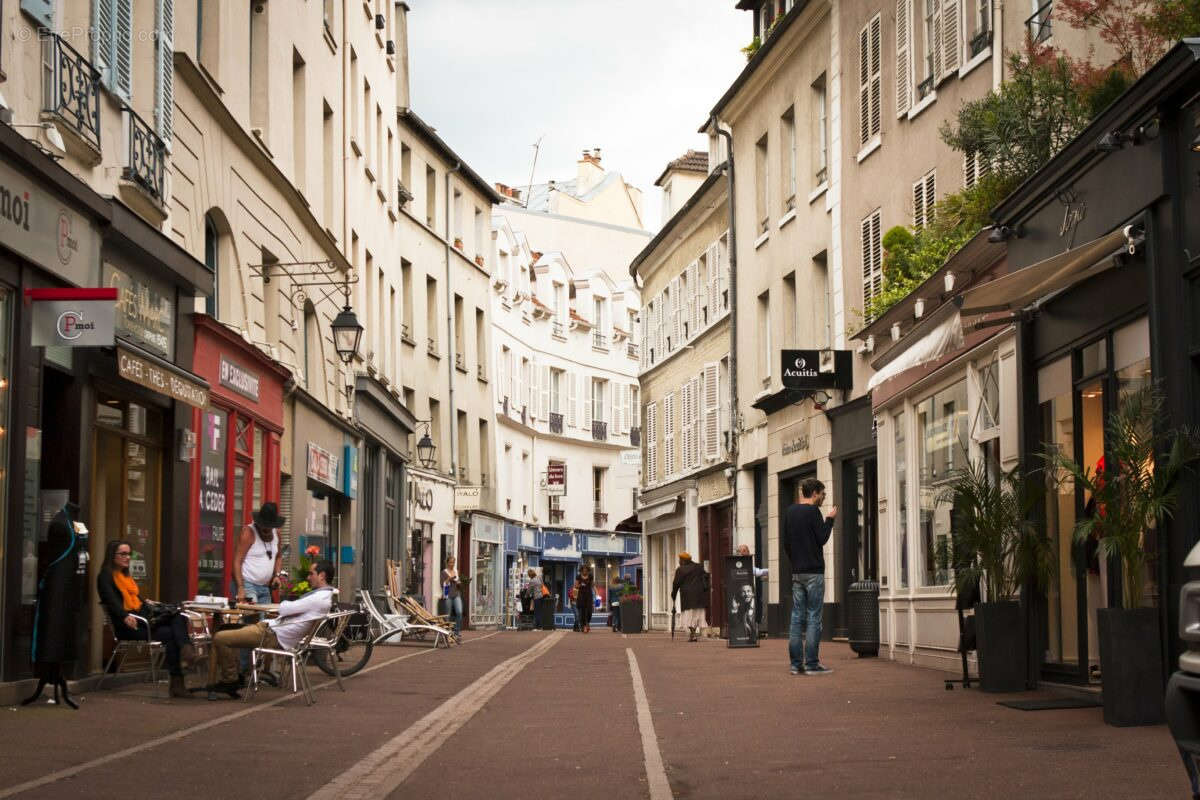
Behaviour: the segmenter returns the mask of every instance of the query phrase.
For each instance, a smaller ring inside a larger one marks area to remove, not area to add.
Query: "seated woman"
[[[146,624],[132,616],[137,615],[149,620],[135,580],[129,576],[129,564],[133,549],[127,541],[118,540],[108,542],[104,561],[97,577],[97,587],[101,602],[109,617],[116,638],[124,640],[147,640]],[[174,614],[166,624],[157,625],[151,633],[154,639],[164,644],[165,658],[170,675],[169,693],[171,697],[190,697],[185,686],[182,669],[185,660],[189,667],[195,656],[188,634],[188,621],[182,614]]]

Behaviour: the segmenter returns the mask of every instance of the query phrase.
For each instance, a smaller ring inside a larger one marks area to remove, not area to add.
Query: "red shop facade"
[[[231,566],[238,533],[264,501],[279,503],[281,475],[280,462],[284,391],[292,377],[289,371],[210,316],[194,314],[195,344],[193,371],[207,380],[211,387],[209,407],[194,411],[195,458],[192,463],[190,517],[189,594],[227,595],[232,574]]]

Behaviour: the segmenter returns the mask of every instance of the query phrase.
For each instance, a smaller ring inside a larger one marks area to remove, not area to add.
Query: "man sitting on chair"
[[[258,647],[278,648],[291,650],[309,633],[312,624],[330,612],[332,603],[332,582],[336,570],[328,559],[312,563],[307,579],[313,590],[298,599],[281,603],[278,617],[239,628],[219,631],[212,638],[212,653],[209,672],[209,699],[215,701],[217,692],[223,692],[234,698],[239,698],[238,667],[235,648],[250,649]],[[218,668],[220,672],[220,681],[216,681]]]

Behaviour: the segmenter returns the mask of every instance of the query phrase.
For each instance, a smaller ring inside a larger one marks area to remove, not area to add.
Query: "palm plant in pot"
[[[982,463],[958,471],[938,499],[952,504],[954,522],[951,536],[939,540],[936,552],[940,570],[952,569],[959,598],[978,596],[979,587],[984,587],[986,601],[974,605],[981,688],[993,692],[1019,691],[1026,688],[1027,639],[1018,600],[1014,599],[1025,584],[1044,586],[1053,573],[1054,555],[1048,542],[1033,522],[1042,484],[1018,467],[992,475]]]
[[[1106,454],[1095,467],[1079,464],[1065,454],[1050,449],[1045,456],[1060,480],[1070,481],[1089,498],[1085,512],[1075,523],[1073,534],[1077,548],[1094,541],[1100,559],[1121,572],[1121,598],[1109,597],[1109,607],[1097,610],[1105,721],[1114,725],[1154,724],[1163,720],[1162,656],[1157,610],[1146,604],[1146,592],[1154,558],[1153,531],[1175,511],[1181,476],[1192,468],[1200,455],[1200,437],[1190,428],[1164,429],[1157,423],[1163,418],[1163,396],[1152,384],[1121,395],[1117,407],[1105,424]]]

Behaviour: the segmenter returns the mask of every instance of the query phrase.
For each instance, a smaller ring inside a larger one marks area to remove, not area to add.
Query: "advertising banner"
[[[224,595],[222,583],[225,566],[225,530],[227,489],[225,464],[227,413],[212,406],[201,413],[200,457],[201,461],[198,504],[199,512],[197,559],[197,593],[207,595]]]
[[[729,612],[728,623],[728,648],[759,646],[757,605],[755,588],[754,565],[752,556],[729,555],[725,557],[724,569],[725,603]]]
[[[27,289],[26,296],[33,304],[31,342],[32,346],[65,347],[85,347],[110,346],[114,343],[117,289],[69,289]]]
[[[564,496],[566,492],[566,464],[562,462],[550,462],[547,467],[546,480],[546,492],[548,496]]]

